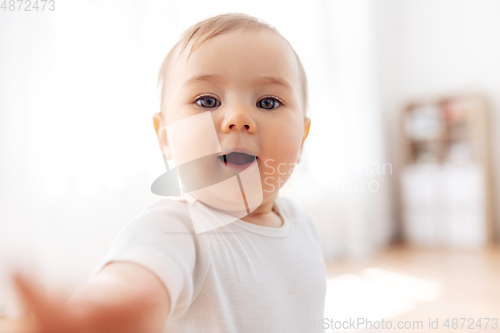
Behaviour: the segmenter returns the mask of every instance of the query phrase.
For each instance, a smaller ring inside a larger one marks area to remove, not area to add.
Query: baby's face
[[[166,130],[166,137],[161,138],[167,158],[173,157],[177,165],[195,155],[207,157],[200,164],[189,167],[190,173],[180,174],[183,184],[194,183],[193,188],[209,185],[209,178],[220,177],[227,179],[246,170],[253,179],[260,179],[259,189],[262,193],[262,204],[272,203],[280,188],[289,177],[300,156],[301,148],[309,129],[309,119],[304,116],[302,91],[297,60],[288,43],[271,30],[226,33],[208,40],[194,51],[187,60],[189,45],[179,59],[174,58],[167,73],[168,78],[163,93],[162,114],[155,114],[160,129],[177,122],[179,130]],[[217,137],[210,134],[210,129],[206,125],[211,116]],[[199,121],[178,122],[188,118]],[[225,191],[221,195],[236,195]],[[219,143],[222,153],[217,154]],[[251,199],[249,191],[247,200]]]

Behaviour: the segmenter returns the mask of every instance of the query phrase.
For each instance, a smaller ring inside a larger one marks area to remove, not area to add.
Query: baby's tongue
[[[255,160],[255,156],[244,154],[246,153],[240,153],[234,152],[227,155],[226,154],[226,159],[227,163],[235,164],[238,165],[242,165],[253,162]]]

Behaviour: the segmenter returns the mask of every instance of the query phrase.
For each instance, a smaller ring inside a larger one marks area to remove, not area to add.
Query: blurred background
[[[156,80],[161,61],[186,28],[208,16],[234,11],[247,13],[272,23],[295,48],[308,74],[311,130],[300,165],[281,193],[291,198],[314,219],[329,271],[325,317],[338,320],[362,318],[392,320],[394,329],[400,320],[407,331],[417,330],[413,322],[423,321],[424,328],[437,319],[441,328],[446,319],[461,318],[494,318],[500,314],[500,247],[500,206],[496,205],[500,182],[496,169],[500,162],[500,42],[499,0],[401,0],[233,1],[153,0],[139,1],[55,0],[55,10],[24,11],[26,5],[16,1],[15,9],[0,8],[0,312],[9,313],[11,298],[6,273],[13,262],[37,273],[49,288],[74,288],[88,281],[93,270],[104,255],[121,227],[159,197],[150,192],[151,183],[165,170],[152,123],[152,114],[158,111]],[[494,326],[483,327],[486,333]]]

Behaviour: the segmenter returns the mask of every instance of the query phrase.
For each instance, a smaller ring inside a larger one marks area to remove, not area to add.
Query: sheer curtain
[[[374,28],[373,3],[368,1],[323,1],[314,3],[315,16],[313,40],[314,59],[306,63],[310,82],[311,113],[312,121],[310,138],[306,148],[307,158],[299,169],[291,196],[304,203],[304,207],[314,219],[325,254],[329,260],[340,257],[360,258],[372,255],[389,243],[394,233],[390,197],[392,182],[392,162],[386,159],[378,95],[376,61],[376,42]]]
[[[0,158],[0,259],[4,270],[8,261],[20,257],[25,266],[35,267],[46,280],[73,286],[84,282],[121,227],[147,205],[158,198],[150,192],[151,182],[165,170],[152,125],[152,114],[157,111],[156,76],[162,59],[184,29],[201,19],[220,13],[234,11],[245,12],[270,22],[291,42],[304,64],[309,79],[311,131],[301,164],[283,193],[293,199],[313,217],[327,258],[367,256],[387,243],[392,233],[389,197],[390,174],[385,157],[378,104],[371,1],[256,1],[239,3],[231,1],[75,1],[57,3],[54,12],[0,12]]]

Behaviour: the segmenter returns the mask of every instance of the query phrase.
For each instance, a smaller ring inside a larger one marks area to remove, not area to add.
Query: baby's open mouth
[[[254,155],[238,152],[233,152],[226,155],[221,155],[217,157],[222,160],[224,162],[229,164],[240,165],[244,165],[253,162],[257,157]]]

